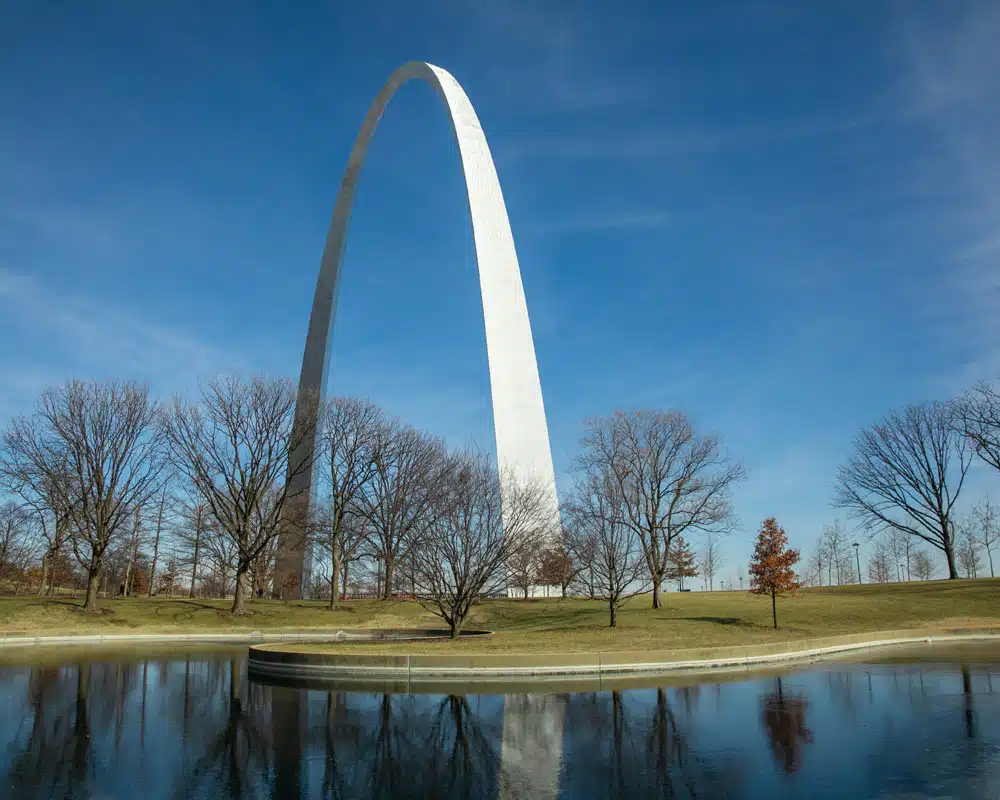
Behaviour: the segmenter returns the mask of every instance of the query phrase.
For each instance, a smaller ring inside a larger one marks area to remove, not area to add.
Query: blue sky
[[[718,432],[751,475],[735,497],[744,530],[727,541],[727,575],[750,555],[752,532],[763,517],[775,514],[805,551],[835,512],[829,507],[834,472],[859,428],[905,402],[947,397],[979,378],[1000,375],[1000,47],[1000,6],[993,2],[622,2],[427,0],[401,3],[42,3],[14,0],[0,10],[0,337],[0,416],[27,410],[40,389],[71,376],[144,377],[162,394],[190,390],[199,375],[228,370],[297,375],[317,266],[340,175],[366,107],[392,69],[409,59],[425,59],[452,72],[473,99],[493,151],[518,247],[558,473],[565,473],[587,417],[621,408],[675,408],[688,412],[699,430]],[[493,440],[481,308],[459,162],[443,110],[429,87],[411,83],[398,93],[375,135],[354,211],[335,337],[331,390],[366,396],[455,442]],[[966,497],[968,501],[998,481],[977,468]]]

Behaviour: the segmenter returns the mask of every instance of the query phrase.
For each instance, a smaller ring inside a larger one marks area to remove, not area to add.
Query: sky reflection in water
[[[1000,648],[986,645],[925,649],[932,663],[914,664],[915,654],[896,655],[871,665],[828,664],[812,669],[678,685],[548,694],[397,694],[273,686],[247,679],[243,649],[170,655],[72,654],[39,666],[10,660],[0,666],[0,796],[15,798],[116,798],[481,797],[584,798],[609,797],[998,797],[1000,784]]]

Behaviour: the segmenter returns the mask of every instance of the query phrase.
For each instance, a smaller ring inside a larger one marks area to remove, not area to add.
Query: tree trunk
[[[986,547],[988,558],[990,568],[991,578],[995,578],[994,568],[993,564],[991,548],[990,547]]]
[[[773,587],[771,592],[772,598],[772,605],[773,627],[776,631],[777,629],[776,602],[776,593]]]
[[[954,549],[950,541],[945,548],[945,552],[949,574],[949,579],[958,579],[959,575],[955,564]]]
[[[331,579],[331,595],[329,608],[334,609],[338,608],[340,575],[340,558],[339,549],[335,544],[332,551],[332,562],[331,566],[332,570]]]
[[[88,577],[87,588],[84,606],[84,610],[88,612],[98,612],[97,597],[101,574],[101,568],[99,563],[92,563],[88,571]]]
[[[155,579],[158,557],[158,553],[164,513],[166,490],[164,489],[159,507],[154,544],[154,551],[151,565],[147,597],[152,597]]]
[[[660,586],[661,578],[659,574],[653,576],[653,585],[652,608],[657,609],[661,608],[660,592],[661,590]]]
[[[617,605],[613,600],[609,602],[610,618],[609,627],[614,628],[617,626]]]
[[[43,557],[43,587],[45,582],[46,573],[48,574],[49,584],[48,593],[50,597],[55,597],[55,561],[62,547],[68,525],[68,519],[57,514],[56,517],[55,537],[47,551],[46,555],[48,564]]]
[[[343,567],[343,576],[342,580],[343,586],[343,596],[346,597],[348,592],[349,580],[349,570],[350,560],[345,560]]]
[[[387,558],[384,565],[384,579],[383,600],[392,600],[392,593],[394,566],[394,562]]]
[[[193,560],[192,573],[189,591],[189,598],[194,598],[195,594],[195,588],[197,577],[200,543],[200,516],[196,524],[196,537],[194,549]]]
[[[567,596],[567,586],[564,582],[561,586],[561,598],[565,600]]]
[[[41,576],[41,580],[38,594],[40,597],[44,595],[48,576],[50,568],[50,560],[47,553],[42,557]]]
[[[247,613],[245,600],[246,590],[246,580],[249,567],[240,565],[237,570],[236,582],[234,596],[234,601],[231,610],[232,615],[244,615]]]
[[[133,536],[132,547],[129,559],[127,563],[124,584],[124,596],[128,598],[130,591],[130,585],[133,568],[137,558],[139,542],[140,510],[138,505],[135,510],[133,530]]]
[[[456,640],[459,638],[462,620],[455,616],[454,616],[449,620],[450,636],[451,640]]]

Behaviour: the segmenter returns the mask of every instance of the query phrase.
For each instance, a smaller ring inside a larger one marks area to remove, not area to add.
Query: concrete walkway
[[[447,637],[447,631],[435,629],[391,629],[332,628],[320,630],[273,632],[250,631],[244,632],[172,634],[71,634],[56,636],[35,636],[18,633],[1,632],[0,648],[10,647],[94,645],[104,645],[142,643],[197,643],[244,644],[248,645],[270,642],[311,642],[368,641],[375,642],[438,638]],[[479,636],[492,635],[489,631],[470,631],[463,632],[463,636]]]

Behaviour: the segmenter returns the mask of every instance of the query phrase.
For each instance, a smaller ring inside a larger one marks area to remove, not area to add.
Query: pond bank
[[[434,654],[359,653],[346,651],[332,643],[312,644],[294,643],[250,646],[248,661],[251,674],[297,678],[338,678],[418,681],[448,678],[463,680],[557,676],[617,676],[646,673],[688,672],[693,673],[738,669],[748,670],[755,666],[779,662],[808,662],[858,651],[924,643],[960,642],[1000,640],[1000,627],[971,629],[883,631],[759,645],[680,649],[645,652],[637,651],[581,653]]]

